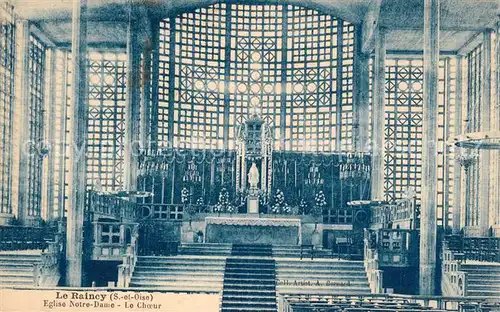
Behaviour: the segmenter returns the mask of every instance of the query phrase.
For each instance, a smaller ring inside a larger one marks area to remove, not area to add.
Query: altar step
[[[226,257],[208,256],[199,256],[195,257],[186,255],[176,256],[163,257],[157,256],[143,256],[139,257],[131,280],[130,287],[139,287],[173,291],[196,291],[205,292],[222,291],[224,271]]]
[[[467,272],[467,296],[482,296],[500,298],[500,263],[488,263],[475,261],[461,265],[461,270]]]
[[[36,286],[34,276],[34,266],[41,261],[41,250],[24,250],[20,251],[0,251],[0,287],[4,288],[13,287],[32,287]]]
[[[276,258],[276,265],[277,292],[284,294],[353,294],[370,293],[370,289],[366,273],[362,261],[337,260],[325,259],[316,259],[312,260],[308,259],[284,259]]]
[[[232,244],[203,243],[183,243],[179,248],[179,254],[186,255],[212,255],[227,256],[231,255],[232,248]],[[300,258],[301,254],[301,247],[296,245],[272,245],[272,257],[289,258]],[[314,258],[332,258],[331,250],[325,250],[321,249],[314,251]],[[302,256],[305,258],[311,258],[311,250],[305,247],[302,251]],[[254,244],[249,246],[255,246]]]
[[[252,311],[266,311],[273,312],[277,311],[276,296],[276,283],[275,260],[271,258],[272,254],[272,247],[269,245],[240,245],[235,244],[232,248],[231,257],[227,258],[224,274],[224,283],[221,307],[221,312]]]

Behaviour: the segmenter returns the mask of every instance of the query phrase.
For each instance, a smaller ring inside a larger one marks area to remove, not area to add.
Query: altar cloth
[[[263,244],[301,244],[301,220],[288,218],[269,218],[241,217],[236,216],[232,217],[205,217],[205,242],[210,243],[256,243]]]

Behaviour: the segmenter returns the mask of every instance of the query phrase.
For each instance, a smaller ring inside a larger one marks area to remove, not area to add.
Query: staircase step
[[[228,283],[224,282],[224,289],[231,290],[257,290],[274,291],[276,286],[274,284],[272,285],[251,284],[232,283]]]
[[[257,301],[255,302],[264,301],[272,301],[276,300],[275,294],[269,295],[265,295],[265,294],[258,296],[260,295],[250,295],[246,293],[242,293],[244,294],[239,294],[229,295],[223,294],[223,300],[226,299],[230,301]]]
[[[249,302],[224,302],[223,300],[222,304],[222,308],[234,308],[251,307],[255,308],[259,311],[261,311],[261,309],[276,309],[276,302],[261,302],[257,301]]]

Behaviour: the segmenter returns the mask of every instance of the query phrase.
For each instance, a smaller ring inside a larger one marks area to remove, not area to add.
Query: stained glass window
[[[27,215],[31,217],[40,217],[41,211],[42,179],[42,166],[43,158],[40,152],[43,147],[44,133],[44,112],[45,82],[46,48],[42,42],[34,35],[30,35],[28,62],[28,75],[29,83],[28,88],[29,96],[29,112],[28,119],[29,123],[28,127],[29,135],[29,151],[28,164]]]
[[[416,192],[418,203],[420,200],[422,168],[423,110],[423,61],[419,59],[387,59],[386,64],[386,120],[385,129],[384,190],[387,200],[399,199],[403,197],[406,190],[411,189]],[[450,135],[450,122],[452,116],[448,111],[454,103],[454,94],[455,78],[454,74],[456,70],[455,62],[448,59],[442,59],[439,64],[438,109],[437,131],[438,141],[438,222],[440,226],[449,215],[445,208],[451,209],[450,204],[444,201],[445,195],[449,196],[451,188],[444,179],[450,174],[449,162],[451,162],[447,154],[446,142]]]
[[[173,125],[173,146],[193,148],[222,148],[227,140],[229,148],[233,150],[237,127],[247,118],[251,108],[255,107],[274,132],[275,149],[327,152],[352,149],[353,99],[353,85],[352,76],[354,52],[354,25],[314,10],[291,5],[252,5],[231,3],[214,5],[178,15],[173,23],[169,18],[160,23],[160,70],[159,145],[167,146],[169,122]],[[175,58],[169,57],[169,53],[175,53]]]
[[[286,110],[286,149],[297,151],[311,150],[316,151],[331,151],[335,149],[335,145],[338,103],[337,90],[338,86],[339,44],[339,31],[341,22],[333,17],[320,14],[313,10],[290,7],[288,23],[287,105]]]
[[[66,154],[67,144],[66,145],[67,133],[67,116],[69,112],[68,106],[69,104],[69,79],[71,75],[69,57],[69,52],[59,50],[54,53],[56,58],[55,63],[54,92],[55,117],[54,145],[54,174],[53,187],[54,195],[53,218],[57,218],[62,216],[64,212],[65,186],[65,176],[67,168]]]
[[[173,125],[174,135],[174,146],[184,148],[204,148],[215,149],[223,147],[224,90],[225,30],[226,17],[225,12],[226,4],[216,4],[207,8],[202,8],[190,13],[179,15],[176,19],[175,50],[175,94],[173,103],[174,107]]]
[[[12,129],[14,97],[14,83],[15,77],[14,73],[16,57],[15,56],[15,23],[13,15],[13,9],[6,4],[0,8],[0,20],[1,18],[0,30],[0,123],[0,213],[11,213],[12,209],[10,201],[11,183],[11,161],[13,144],[12,139]]]
[[[281,74],[283,24],[282,6],[268,5],[231,5],[231,54],[230,69],[230,118],[229,122],[230,134],[234,138],[237,125],[243,123],[252,107],[259,107],[262,118],[274,130],[275,138],[275,145],[279,147],[281,108]]]
[[[159,97],[158,110],[158,142],[160,147],[167,147],[168,139],[168,115],[169,111],[168,107],[169,97],[169,91],[170,47],[170,20],[167,19],[160,22],[159,39],[159,88],[158,93]]]
[[[464,128],[466,132],[475,132],[480,131],[480,114],[482,102],[482,79],[484,79],[484,73],[482,69],[483,65],[482,61],[483,57],[483,45],[481,44],[466,55],[467,67],[467,94],[466,119]],[[475,162],[466,170],[465,183],[465,191],[466,195],[465,210],[465,226],[479,226],[479,163]]]
[[[126,97],[126,55],[119,53],[99,53],[95,52],[89,54],[88,66],[89,98],[88,129],[87,158],[87,183],[108,191],[121,189],[123,185],[124,137],[124,125]]]

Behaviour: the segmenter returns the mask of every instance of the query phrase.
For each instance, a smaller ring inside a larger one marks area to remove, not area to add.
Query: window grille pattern
[[[30,35],[29,41],[28,62],[28,76],[29,81],[28,90],[29,98],[28,107],[29,105],[28,125],[29,137],[28,151],[28,165],[27,214],[30,217],[41,217],[42,172],[43,168],[42,166],[43,158],[42,150],[44,147],[44,112],[46,49],[42,42],[34,35]]]
[[[483,90],[482,85],[484,77],[484,73],[482,69],[483,65],[483,45],[481,44],[466,55],[467,69],[467,99],[465,127],[465,133],[481,131],[480,116]],[[476,160],[468,169],[465,174],[465,226],[479,226],[479,216],[480,212],[479,205],[479,165]]]
[[[13,106],[15,101],[14,94],[14,87],[15,74],[14,72],[16,60],[15,53],[15,22],[12,8],[6,4],[0,8],[0,99],[0,150],[2,151],[0,155],[0,213],[12,214],[12,209],[10,201],[11,187],[11,183],[12,179],[11,174],[11,161],[13,144],[12,139]]]
[[[340,136],[341,140],[341,149],[345,151],[354,149],[353,134],[354,113],[353,110],[353,83],[354,37],[355,27],[351,24],[343,23],[342,25],[342,36],[343,40],[339,41],[342,43],[342,52],[341,57],[337,58],[342,62],[341,80],[340,81],[342,86],[341,91],[341,104],[339,108],[341,111],[341,132]]]
[[[298,8],[289,11],[288,28],[288,53],[287,76],[288,82],[286,114],[286,129],[287,133],[285,137],[287,149],[297,151],[309,150],[316,151],[331,151],[336,148],[335,143],[338,105],[337,100],[337,89],[339,58],[339,31],[341,22],[333,17],[320,14],[316,11],[303,8]]]
[[[168,133],[168,118],[169,86],[170,52],[170,38],[171,34],[170,29],[170,20],[167,19],[160,22],[159,37],[159,85],[158,96],[159,100],[158,107],[158,131],[157,136],[159,147],[167,147],[169,134]]]
[[[181,15],[176,18],[175,71],[175,91],[174,102],[169,104],[174,106],[173,127],[174,133],[174,146],[184,148],[204,148],[213,149],[222,148],[223,140],[224,94],[225,26],[226,21],[225,14],[225,4],[216,4],[208,8],[202,8],[195,11]]]
[[[279,147],[281,108],[281,74],[283,23],[282,7],[273,5],[233,5],[231,9],[231,33],[230,110],[230,116],[229,125],[231,129],[230,133],[234,138],[237,125],[243,123],[252,107],[259,107],[261,115],[266,123],[269,124],[275,135],[275,145]]]
[[[423,106],[423,65],[421,60],[387,60],[386,69],[386,111],[384,172],[385,176],[384,189],[387,200],[394,200],[402,197],[406,188],[413,188],[419,195],[421,190],[422,134],[423,118],[422,114]]]
[[[420,201],[422,168],[423,108],[423,61],[419,59],[388,59],[386,63],[386,119],[385,128],[384,191],[387,200],[399,199],[403,197],[406,190],[411,189],[416,192],[418,202]],[[441,225],[448,216],[448,212],[443,211],[446,205],[444,201],[445,189],[449,196],[449,187],[444,177],[449,173],[448,165],[451,161],[445,153],[446,149],[445,145],[450,135],[448,120],[453,119],[447,110],[453,105],[454,93],[454,80],[455,64],[446,59],[442,59],[439,64],[438,109],[437,131],[438,143],[438,224]]]
[[[63,216],[64,212],[65,187],[64,183],[65,179],[65,173],[67,169],[66,158],[66,153],[67,146],[66,142],[67,134],[67,117],[70,112],[68,108],[69,100],[69,93],[70,89],[68,88],[69,80],[71,73],[69,67],[70,65],[68,52],[57,50],[55,53],[55,64],[54,91],[55,119],[54,130],[55,135],[53,144],[54,162],[54,172],[53,189],[54,193],[53,212],[52,218],[58,218]]]
[[[352,149],[353,91],[354,25],[314,10],[291,5],[256,5],[221,3],[178,15],[174,21],[167,19],[160,23],[160,97],[158,137],[160,146],[166,146],[168,138],[173,138],[173,147],[203,148],[214,149],[224,147],[225,142],[233,150],[237,126],[243,122],[254,106],[274,131],[275,149],[327,152]],[[340,145],[340,137],[345,138],[345,142]],[[169,122],[173,132],[169,136]],[[176,54],[174,58],[168,56],[171,52]]]
[[[87,155],[87,184],[110,191],[122,189],[123,184],[124,144],[124,130],[126,95],[126,55],[117,53],[90,53],[88,61],[89,101]]]

